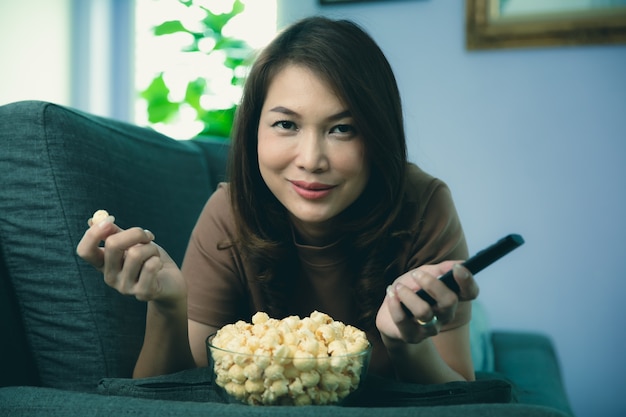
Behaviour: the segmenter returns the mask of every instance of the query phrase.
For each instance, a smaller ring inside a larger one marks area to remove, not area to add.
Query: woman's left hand
[[[448,327],[452,328],[457,327],[469,321],[469,317],[457,317],[457,308],[460,301],[469,301],[478,297],[479,289],[472,275],[467,269],[460,265],[461,261],[446,261],[435,265],[424,265],[397,278],[387,289],[387,294],[377,314],[376,325],[385,343],[391,342],[418,343],[427,338],[435,335]],[[451,269],[453,269],[454,278],[460,288],[458,295],[437,278]],[[415,293],[422,288],[437,302],[431,306]],[[408,315],[402,305],[413,314]]]

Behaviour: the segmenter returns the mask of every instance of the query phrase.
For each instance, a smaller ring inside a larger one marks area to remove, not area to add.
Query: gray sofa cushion
[[[491,340],[492,330],[487,312],[480,300],[474,300],[472,303],[472,317],[470,323],[470,338],[471,354],[475,371],[480,372],[492,372],[495,370],[494,357],[494,349]]]
[[[27,382],[74,390],[95,390],[99,378],[130,376],[143,338],[145,304],[119,295],[104,284],[101,274],[75,256],[75,248],[86,227],[86,220],[96,209],[105,208],[115,215],[120,227],[141,226],[153,231],[159,244],[165,247],[178,263],[182,260],[190,232],[203,205],[219,180],[215,170],[223,170],[225,147],[215,143],[195,141],[179,142],[146,129],[89,115],[69,109],[43,102],[22,102],[0,107],[0,176],[4,185],[0,188],[0,210],[1,290],[18,303],[2,306],[2,317],[8,317],[12,331],[24,327],[24,336],[14,332],[15,344],[3,347],[2,371],[18,375],[34,363],[38,375]],[[209,166],[207,155],[219,161],[216,167]]]
[[[36,416],[56,417],[91,416],[142,417],[170,416],[203,417],[209,416],[234,417],[284,417],[288,416],[311,417],[331,416],[354,417],[358,416],[387,417],[454,417],[462,416],[467,417],[567,417],[562,412],[542,406],[523,404],[480,404],[420,407],[418,411],[413,407],[398,407],[376,408],[330,406],[310,406],[296,407],[292,406],[260,407],[230,404],[173,401],[138,398],[117,398],[93,394],[67,392],[54,389],[23,387],[0,388],[0,415],[9,417]]]
[[[488,403],[508,403],[516,401],[513,387],[507,379],[494,373],[479,373],[475,382],[454,382],[442,384],[417,384],[403,383],[385,378],[369,375],[360,390],[348,398],[344,405],[351,407],[398,407]],[[105,378],[99,382],[98,393],[105,395],[109,395],[164,400],[225,403],[235,402],[226,398],[221,390],[216,390],[212,380],[212,374],[209,368],[198,368],[184,371],[169,375],[137,379],[119,378]]]
[[[560,410],[569,415],[573,415],[566,392],[561,375],[560,364],[551,339],[546,335],[540,333],[524,332],[498,331],[492,333],[492,342],[495,353],[495,368],[497,372],[509,376],[513,384],[517,387],[516,396],[520,402],[525,403],[542,405]]]

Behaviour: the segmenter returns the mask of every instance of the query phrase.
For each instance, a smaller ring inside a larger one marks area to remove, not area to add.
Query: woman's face
[[[289,65],[277,73],[270,84],[261,113],[258,131],[258,161],[261,175],[269,188],[279,201],[286,207],[290,214],[300,238],[309,244],[322,243],[332,232],[332,219],[344,210],[358,198],[368,182],[370,170],[366,157],[362,136],[354,129],[354,122],[348,108],[320,78],[303,66]]]

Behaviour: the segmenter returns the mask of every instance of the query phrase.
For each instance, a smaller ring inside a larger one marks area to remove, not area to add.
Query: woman
[[[478,295],[478,288],[471,274],[457,263],[467,257],[466,241],[447,186],[407,162],[400,97],[392,70],[380,49],[362,29],[350,22],[314,17],[298,22],[280,34],[257,58],[248,78],[234,128],[228,184],[222,184],[207,203],[198,220],[181,270],[154,241],[153,233],[137,228],[122,230],[110,219],[88,229],[77,248],[78,254],[103,272],[105,281],[120,292],[148,302],[145,341],[135,369],[135,377],[168,373],[196,366],[207,366],[205,338],[224,325],[242,319],[248,321],[256,311],[265,311],[276,318],[294,314],[306,316],[316,309],[365,330],[373,347],[371,372],[412,382],[431,383],[474,379],[469,343],[470,301]],[[435,278],[454,267],[454,276],[461,289],[458,296]],[[414,293],[422,288],[437,301],[432,307]]]

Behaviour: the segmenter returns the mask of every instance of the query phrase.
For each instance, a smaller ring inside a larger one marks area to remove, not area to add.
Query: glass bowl
[[[345,401],[360,388],[367,374],[372,349],[371,344],[364,350],[357,353],[342,354],[320,357],[302,354],[291,358],[289,354],[262,355],[241,353],[212,345],[214,334],[207,338],[206,343],[208,359],[216,387],[224,393],[230,402],[254,405],[338,405]]]

